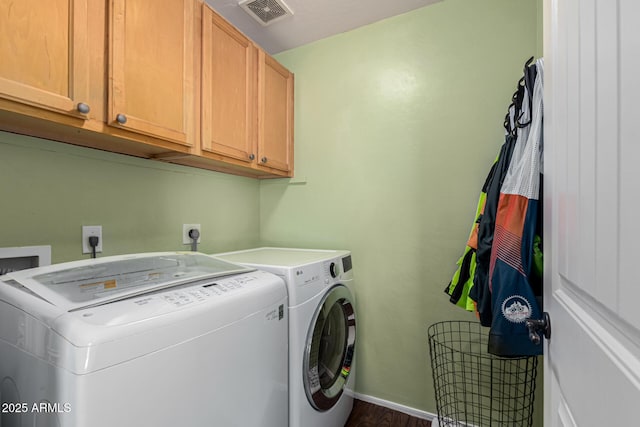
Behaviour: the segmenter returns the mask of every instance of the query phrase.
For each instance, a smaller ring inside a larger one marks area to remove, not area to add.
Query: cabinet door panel
[[[45,2],[37,0],[22,0],[18,1],[0,0],[0,96],[7,99],[74,116],[86,117],[77,111],[76,104],[82,102],[87,102],[89,57],[87,50],[87,9],[85,1],[75,0],[49,0]]]
[[[268,55],[260,50],[259,71],[259,89],[260,93],[259,108],[259,164],[288,172],[292,170],[293,142],[293,74]]]
[[[254,150],[256,125],[255,117],[256,81],[256,49],[248,39],[207,7],[203,5],[203,39],[202,106],[202,149],[207,152],[216,153],[249,162],[251,153],[255,156]]]
[[[190,0],[138,0],[134,1],[112,0],[111,19],[109,102],[108,124],[185,145],[193,145],[193,136],[190,130],[193,125],[193,84],[194,2]],[[121,123],[123,115],[127,122]]]

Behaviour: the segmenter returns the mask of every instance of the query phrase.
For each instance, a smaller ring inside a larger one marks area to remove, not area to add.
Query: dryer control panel
[[[326,271],[328,275],[335,279],[340,277],[344,273],[349,272],[352,268],[351,254],[344,257],[335,259],[327,262],[324,265]]]
[[[324,262],[321,264],[315,264],[299,267],[294,270],[294,275],[296,286],[304,286],[316,283],[328,284],[336,279],[341,279],[344,273],[349,272],[352,268],[351,257],[350,255],[342,258],[337,258]]]

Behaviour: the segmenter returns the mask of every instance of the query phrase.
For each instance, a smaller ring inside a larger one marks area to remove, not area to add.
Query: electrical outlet
[[[99,240],[96,249],[96,253],[102,252],[103,245],[102,230],[102,226],[98,225],[99,226],[82,226],[82,246],[83,254],[92,253],[92,249],[89,243],[89,236],[97,236]]]
[[[192,229],[197,229],[200,233],[200,235],[197,240],[197,244],[201,242],[202,233],[200,224],[183,224],[183,229],[182,233],[183,239],[183,244],[188,245],[189,245],[193,242],[189,236],[189,231]]]

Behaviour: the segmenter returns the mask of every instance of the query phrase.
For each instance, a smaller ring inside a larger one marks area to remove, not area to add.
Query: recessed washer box
[[[47,266],[51,264],[51,246],[46,245],[36,246],[12,247],[0,248],[0,275],[5,274],[8,272],[21,270],[43,266]]]

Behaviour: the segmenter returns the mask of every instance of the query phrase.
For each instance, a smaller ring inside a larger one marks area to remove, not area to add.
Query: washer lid
[[[11,273],[5,276],[14,280],[37,295],[64,311],[71,311],[101,305],[157,290],[187,283],[191,281],[253,271],[254,269],[234,264],[203,254],[191,252],[168,252],[166,253],[153,253],[118,256],[72,262]]]

